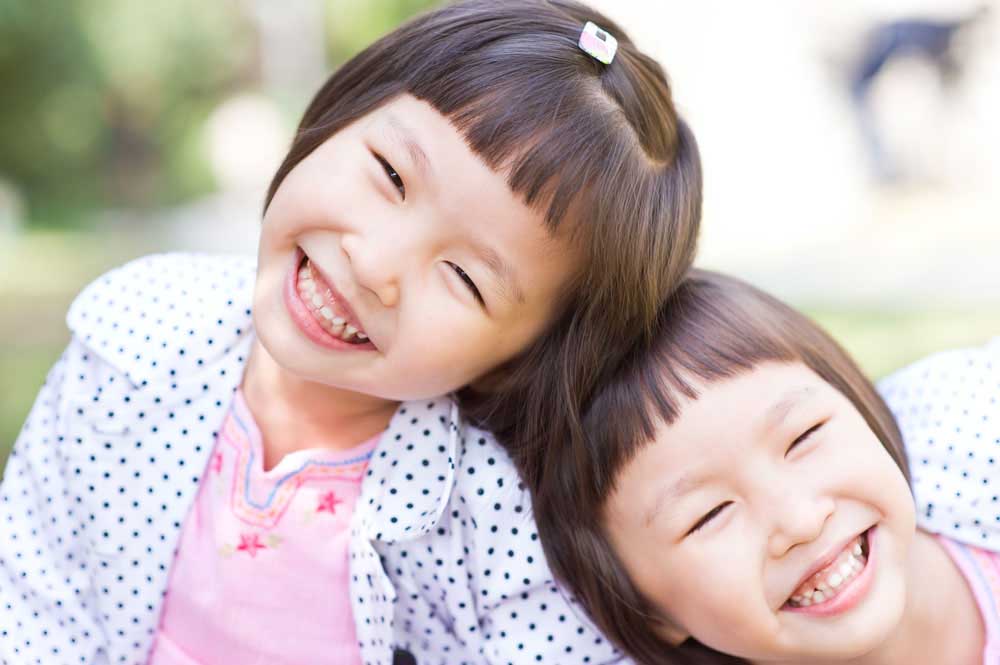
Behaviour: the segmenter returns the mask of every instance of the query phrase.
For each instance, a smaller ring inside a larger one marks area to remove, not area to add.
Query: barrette
[[[583,28],[579,38],[578,45],[585,52],[604,64],[610,64],[614,58],[617,50],[618,43],[616,38],[592,22],[588,21]]]

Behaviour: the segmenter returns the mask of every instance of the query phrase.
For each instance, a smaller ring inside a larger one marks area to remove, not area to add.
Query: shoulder
[[[948,351],[934,354],[896,372],[878,383],[879,390],[894,415],[902,434],[911,473],[911,487],[916,501],[918,523],[923,529],[996,550],[1000,545],[1000,455],[996,451],[1000,445],[1000,420],[997,416],[1000,399],[1000,342],[999,338],[982,346]]]
[[[995,407],[1000,396],[1000,336],[981,346],[949,350],[933,354],[899,370],[879,381],[877,385],[878,391],[891,409],[905,436],[910,428],[931,422],[938,422],[944,419],[954,426],[956,419],[962,419],[974,412],[987,412]]]
[[[379,505],[383,512],[388,509],[388,521],[399,515],[401,525],[408,514],[438,516],[428,527],[409,531],[418,534],[379,548],[396,586],[401,589],[421,589],[422,593],[406,595],[400,601],[403,614],[419,611],[421,595],[437,605],[436,613],[443,625],[409,619],[401,635],[403,643],[438,657],[448,640],[444,634],[481,635],[474,648],[489,662],[613,662],[620,658],[612,646],[599,634],[569,595],[556,583],[546,561],[532,513],[531,498],[508,454],[491,433],[459,422],[451,455],[446,445],[439,448],[433,440],[412,449],[418,463],[406,464],[406,435],[396,442],[403,450],[393,464],[404,480],[388,490],[388,501]],[[435,479],[447,480],[434,508],[423,503],[428,484]],[[526,644],[525,637],[534,629],[547,636]],[[577,657],[571,661],[563,660],[570,651]],[[440,451],[439,464],[435,464],[435,451]]]
[[[227,352],[251,331],[251,305],[255,275],[255,263],[252,258],[183,253],[170,253],[142,257],[110,271],[87,286],[71,304],[67,317],[68,327],[78,340],[113,367],[126,374],[136,384],[181,372],[195,372]]]

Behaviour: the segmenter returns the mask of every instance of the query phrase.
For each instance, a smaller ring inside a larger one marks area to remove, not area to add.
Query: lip
[[[867,594],[873,583],[877,561],[877,528],[873,526],[867,530],[868,554],[864,569],[842,590],[834,597],[823,602],[805,607],[791,607],[786,604],[781,608],[785,611],[816,616],[831,616],[845,612],[856,606]],[[843,543],[841,547],[834,552],[832,557],[825,556],[820,559],[820,565],[816,566],[797,584],[795,589],[817,572],[833,561],[846,545],[858,536],[854,536]]]
[[[346,342],[330,334],[320,326],[309,309],[298,294],[297,285],[299,267],[306,255],[300,248],[296,248],[294,259],[287,273],[283,290],[283,298],[290,317],[300,331],[311,341],[324,348],[341,351],[370,351],[377,349],[370,340],[362,344],[354,344]],[[348,322],[360,329],[357,317],[341,294],[335,290],[326,274],[320,271],[314,262],[313,267],[328,284],[337,303],[348,315]]]

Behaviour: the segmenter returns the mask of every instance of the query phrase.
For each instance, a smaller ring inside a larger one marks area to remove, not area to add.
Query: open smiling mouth
[[[812,575],[799,586],[785,604],[785,608],[796,609],[831,604],[850,588],[855,580],[864,572],[868,562],[870,553],[869,538],[870,529],[858,536],[845,547],[832,562]]]
[[[323,331],[336,339],[349,344],[364,345],[369,344],[368,337],[353,314],[339,303],[328,283],[314,266],[309,258],[303,254],[301,262],[299,263],[295,288],[301,300]]]

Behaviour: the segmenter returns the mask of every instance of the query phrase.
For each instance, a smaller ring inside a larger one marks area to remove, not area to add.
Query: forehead
[[[652,442],[642,448],[622,470],[618,487],[648,488],[652,491],[663,486],[665,480],[677,480],[681,489],[690,489],[702,473],[726,468],[741,451],[764,433],[765,428],[777,427],[799,405],[830,397],[835,391],[810,369],[799,363],[765,363],[732,378],[710,383],[693,381],[693,386],[698,393],[697,399],[686,399],[681,405],[680,414],[673,423],[658,425]]]

